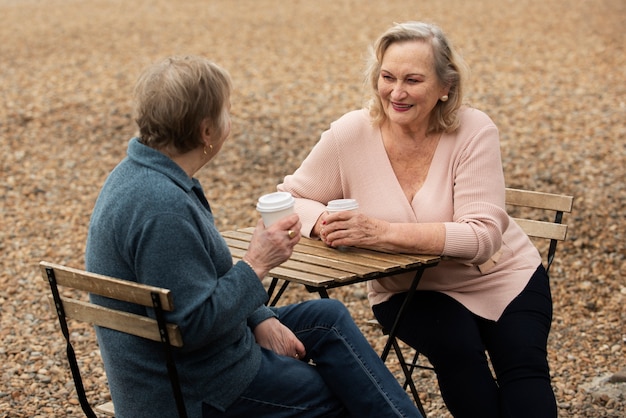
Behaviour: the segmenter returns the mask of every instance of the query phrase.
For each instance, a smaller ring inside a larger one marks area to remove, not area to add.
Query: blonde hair
[[[467,67],[463,59],[453,48],[441,29],[437,25],[421,22],[406,22],[395,24],[380,36],[371,49],[365,76],[365,87],[370,96],[367,106],[374,125],[380,126],[386,119],[378,89],[378,80],[380,75],[382,59],[389,46],[395,43],[410,41],[428,42],[432,47],[434,60],[434,70],[441,86],[449,86],[448,100],[438,102],[432,111],[427,132],[451,132],[459,127],[458,110],[461,106],[463,101],[463,84],[467,74]]]
[[[207,120],[212,134],[219,138],[223,137],[228,121],[228,110],[227,105],[231,90],[231,82],[229,74],[223,69],[206,58],[195,56],[185,56],[183,57],[169,57],[147,68],[140,76],[135,87],[135,104],[136,122],[138,126],[142,143],[156,149],[172,146],[180,153],[185,153],[203,144],[200,130],[202,121]]]

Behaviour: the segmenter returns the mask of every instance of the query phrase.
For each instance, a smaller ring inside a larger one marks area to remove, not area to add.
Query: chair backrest
[[[67,343],[67,355],[81,406],[86,417],[97,418],[87,401],[76,357],[70,339],[67,319],[72,319],[115,330],[162,343],[166,357],[168,372],[180,417],[186,417],[185,409],[176,368],[170,348],[184,346],[179,326],[165,322],[164,312],[174,310],[173,300],[170,290],[136,283],[42,261],[40,267],[43,277],[48,283],[52,293],[51,297],[62,331]],[[156,320],[151,318],[101,306],[86,301],[85,293],[91,293],[122,301],[153,308],[155,312]],[[59,287],[81,292],[64,292],[62,297]]]
[[[566,239],[568,226],[563,223],[563,213],[571,213],[573,206],[573,196],[532,191],[519,189],[507,188],[505,200],[507,205],[515,207],[522,207],[547,211],[552,211],[553,215],[553,220],[546,221],[546,220],[512,217],[516,222],[530,237],[548,239],[550,242],[547,257],[547,262],[546,269],[548,272],[555,256],[558,241],[562,241]]]

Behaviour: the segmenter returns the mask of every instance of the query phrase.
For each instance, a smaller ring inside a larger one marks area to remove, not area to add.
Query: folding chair
[[[51,297],[66,344],[67,356],[81,407],[87,418],[97,418],[87,399],[74,349],[71,342],[67,318],[85,322],[156,341],[160,341],[166,356],[166,364],[179,416],[187,417],[178,375],[171,348],[183,346],[182,336],[178,325],[166,323],[163,312],[174,310],[173,302],[170,290],[105,276],[42,261],[40,267],[43,277],[49,284],[52,293]],[[156,320],[151,318],[105,307],[81,300],[80,295],[84,296],[85,292],[97,294],[109,298],[153,308],[156,315]],[[111,401],[96,407],[97,411],[114,417],[114,406]],[[64,292],[62,297],[59,287],[83,292]]]
[[[513,217],[514,221],[524,230],[529,237],[549,240],[549,245],[546,257],[545,271],[549,272],[556,253],[557,243],[566,239],[568,225],[562,223],[564,213],[571,213],[573,206],[573,196],[507,188],[505,199],[506,205],[515,208],[524,208],[530,210],[549,211],[554,216],[552,221],[540,219],[543,217],[537,214],[537,219],[518,217]],[[406,361],[397,339],[393,338],[391,343],[405,377],[403,388],[409,388],[416,404],[425,418],[426,415],[417,391],[413,377],[415,369],[435,370],[430,366],[419,364],[419,352],[415,351],[412,362]],[[382,328],[376,320],[370,320],[368,324],[381,328],[384,334],[388,334],[387,330]]]

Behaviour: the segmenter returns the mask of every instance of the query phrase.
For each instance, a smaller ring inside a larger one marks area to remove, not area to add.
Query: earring
[[[207,155],[207,152],[206,145],[203,149],[204,156],[205,155]],[[209,150],[212,151],[213,149],[213,145],[211,144],[209,144]]]
[[[442,102],[446,102],[448,99],[449,98],[448,95],[445,95],[440,98],[440,99]]]
[[[206,145],[203,149],[203,154],[206,155],[207,155]]]

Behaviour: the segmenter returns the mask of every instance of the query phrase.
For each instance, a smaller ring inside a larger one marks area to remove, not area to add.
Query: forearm
[[[374,249],[413,254],[424,254],[446,256],[464,260],[474,264],[482,264],[500,249],[502,241],[502,233],[497,223],[452,223],[400,223],[390,224],[384,233],[379,234],[380,238],[374,245]]]
[[[373,245],[377,249],[402,253],[418,254],[441,255],[445,247],[446,230],[443,223],[390,223],[378,237],[378,241]]]

